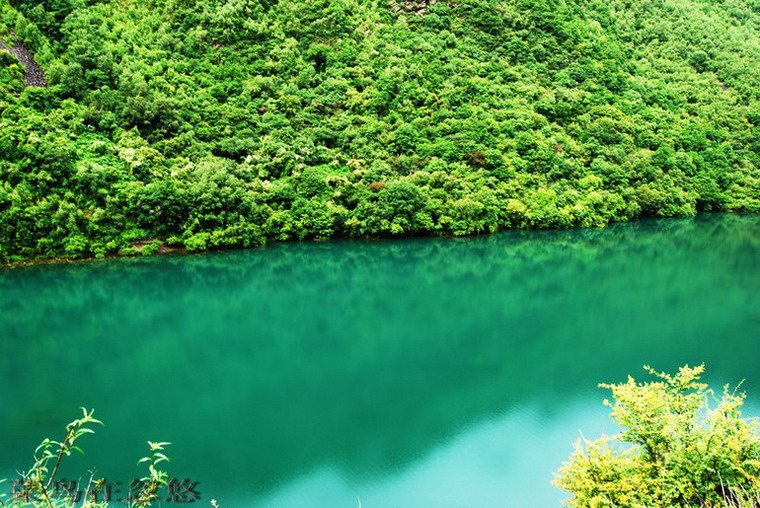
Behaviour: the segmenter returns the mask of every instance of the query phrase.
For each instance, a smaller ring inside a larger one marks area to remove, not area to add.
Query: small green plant
[[[105,480],[90,477],[80,504],[72,501],[67,491],[61,491],[58,487],[56,477],[64,456],[69,456],[74,451],[83,452],[76,442],[86,434],[95,433],[91,426],[103,423],[93,417],[93,412],[82,408],[83,416],[67,424],[65,438],[60,442],[45,438],[34,452],[35,462],[29,470],[22,474],[20,479],[15,482],[11,500],[5,500],[0,494],[0,505],[14,508],[29,507],[60,508],[71,508],[75,506],[86,508],[104,508],[108,506],[107,501],[98,501]],[[127,501],[126,506],[133,507],[148,507],[159,498],[158,490],[169,482],[169,474],[158,467],[160,463],[170,461],[163,452],[167,442],[149,442],[150,455],[139,460],[137,464],[148,463],[148,475],[140,480],[141,489]]]
[[[630,376],[626,383],[599,385],[612,391],[614,402],[604,401],[612,409],[611,416],[623,429],[619,434],[590,441],[581,438],[569,459],[558,472],[554,483],[572,494],[568,504],[573,507],[724,507],[755,507],[760,503],[760,436],[757,420],[742,418],[741,409],[746,396],[725,386],[719,399],[706,384],[698,382],[704,370],[704,365],[696,367],[683,367],[673,376],[645,367],[648,372],[657,377],[657,381],[638,383]],[[710,399],[717,404],[711,409]]]
[[[168,474],[158,469],[157,465],[162,462],[169,460],[163,452],[165,446],[171,444],[167,442],[154,443],[149,441],[150,455],[139,460],[137,464],[148,462],[149,475],[141,479],[144,486],[134,502],[132,506],[148,506],[158,498],[158,490],[168,482]]]
[[[35,463],[23,476],[21,484],[22,490],[15,498],[23,503],[37,501],[43,506],[54,506],[54,498],[53,485],[63,457],[71,455],[72,451],[83,452],[76,444],[79,439],[86,434],[95,432],[89,426],[103,423],[93,417],[93,412],[82,408],[83,417],[75,420],[68,424],[66,428],[66,434],[63,440],[59,442],[45,438],[35,451]],[[51,461],[54,461],[52,470],[48,467]]]

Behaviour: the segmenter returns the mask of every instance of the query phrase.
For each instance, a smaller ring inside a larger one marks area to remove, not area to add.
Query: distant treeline
[[[87,257],[132,252],[135,241],[154,239],[193,250],[258,245],[274,240],[419,234],[468,235],[513,228],[590,227],[645,216],[685,216],[704,210],[760,212],[760,0],[470,0],[423,2],[348,0],[186,0],[118,2],[114,0],[0,0],[0,40],[22,40],[46,71],[49,88],[25,87],[23,67],[7,51],[0,51],[0,261],[40,257]]]

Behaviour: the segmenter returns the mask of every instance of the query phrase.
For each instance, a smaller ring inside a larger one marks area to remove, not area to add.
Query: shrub
[[[574,452],[557,474],[555,484],[573,494],[568,505],[575,507],[618,506],[622,507],[685,506],[757,506],[760,493],[760,436],[756,420],[742,418],[740,410],[746,395],[725,387],[721,397],[717,398],[707,385],[698,382],[705,366],[692,367],[684,366],[673,376],[645,367],[658,381],[638,383],[630,376],[627,383],[599,385],[612,390],[615,401],[604,403],[612,408],[611,418],[625,429],[617,435],[592,441],[580,440]],[[710,398],[718,405],[713,410],[710,406]]]

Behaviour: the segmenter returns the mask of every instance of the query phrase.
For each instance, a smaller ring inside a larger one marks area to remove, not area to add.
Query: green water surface
[[[61,439],[65,423],[78,416],[79,406],[91,408],[107,424],[80,442],[87,455],[70,458],[62,474],[68,479],[84,478],[95,465],[99,475],[124,484],[144,473],[135,463],[144,454],[147,440],[171,441],[169,472],[198,482],[202,500],[192,506],[208,506],[212,497],[227,507],[555,507],[566,495],[549,483],[582,430],[586,438],[614,430],[600,401],[608,395],[596,383],[621,381],[647,363],[662,371],[706,361],[709,381],[719,383],[745,381],[750,414],[760,403],[760,216],[703,215],[693,219],[651,220],[593,230],[510,232],[482,238],[280,244],[261,249],[194,256],[174,256],[0,269],[0,478],[31,465],[33,449],[44,436]]]

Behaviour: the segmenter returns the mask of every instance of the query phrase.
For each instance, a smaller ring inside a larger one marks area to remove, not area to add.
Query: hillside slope
[[[136,241],[155,239],[194,250],[262,244],[269,240],[421,234],[473,234],[507,228],[589,227],[645,216],[691,215],[701,210],[760,211],[760,0],[316,0],[306,3],[293,0],[130,0],[0,0],[0,40],[21,40],[47,72],[48,88],[24,87],[23,70],[7,52],[0,51],[0,260],[61,256],[84,257],[128,252]]]

